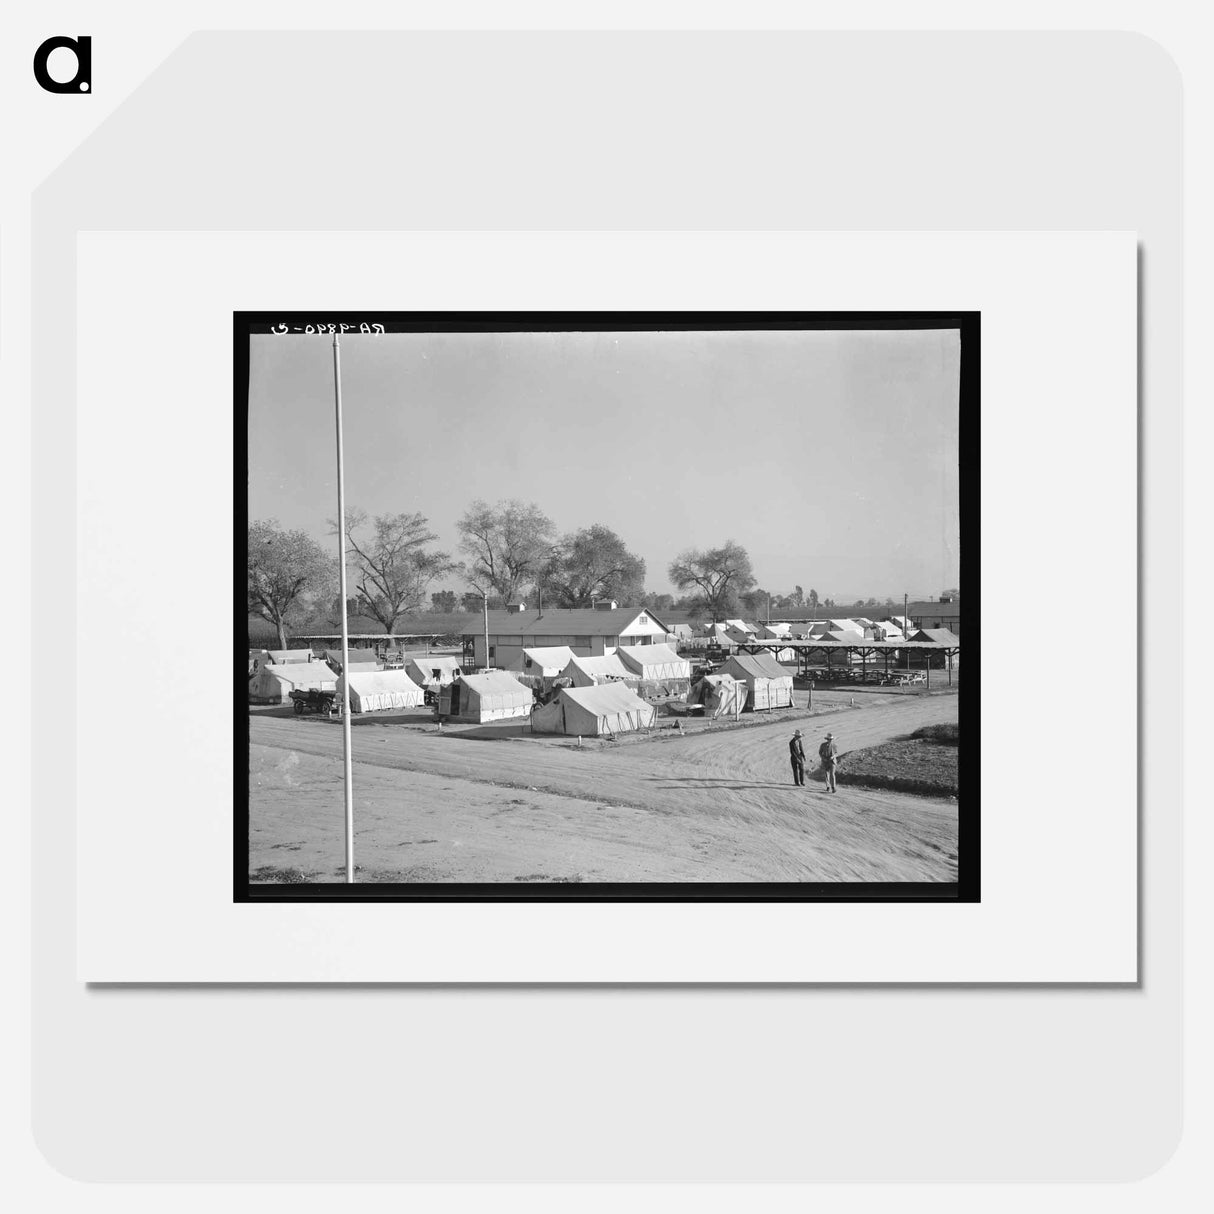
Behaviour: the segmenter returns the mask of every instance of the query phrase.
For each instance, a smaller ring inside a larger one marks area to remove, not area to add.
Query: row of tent
[[[590,686],[617,681],[637,685],[641,683],[660,684],[673,691],[686,690],[690,683],[691,663],[680,656],[667,644],[618,646],[611,654],[591,656],[577,654],[568,646],[525,648],[506,669],[512,673],[540,680],[570,678],[575,686]]]
[[[585,736],[606,736],[652,727],[657,711],[622,680],[559,687],[550,702],[536,706],[534,692],[505,670],[479,674],[459,675],[439,689],[439,714],[448,720],[476,723],[529,718],[533,732]],[[793,679],[767,655],[738,655],[719,672],[700,681],[692,691],[692,702],[703,704],[711,717],[790,705]],[[404,670],[360,671],[348,674],[351,710],[355,713],[422,707],[425,692]],[[283,663],[279,670],[307,682],[313,678],[323,690],[343,691],[344,676],[335,676],[321,663]]]
[[[260,704],[282,704],[289,703],[291,690],[340,691],[342,667],[340,651],[327,651],[323,661],[316,658],[311,649],[278,651],[263,650],[250,653],[249,702]],[[365,655],[373,656],[370,650],[350,650],[350,667],[352,703],[357,685],[366,686],[368,695],[388,694],[387,688],[398,689],[397,695],[408,693],[405,682],[417,690],[419,703],[424,701],[424,691],[437,689],[449,683],[462,672],[457,659],[449,655],[408,655],[400,668],[385,669],[376,661],[358,659]],[[386,690],[378,692],[371,689],[381,686]],[[377,681],[379,675],[391,677]]]
[[[728,620],[706,626],[703,635],[713,644],[726,648],[756,640],[799,640],[820,639],[829,640],[846,639],[854,642],[854,638],[897,642],[907,639],[914,630],[913,624],[905,617],[894,616],[879,622],[863,617],[856,618],[844,617],[813,621],[795,632],[791,623],[772,623],[753,627],[742,620]]]

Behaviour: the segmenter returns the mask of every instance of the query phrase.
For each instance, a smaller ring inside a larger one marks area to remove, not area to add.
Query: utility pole
[[[910,639],[909,624],[907,613],[908,596],[904,591],[904,611],[902,621],[904,632],[904,638],[908,643]],[[906,668],[909,672],[910,666],[910,651],[908,647],[906,650]]]
[[[337,468],[338,508],[339,581],[341,622],[342,702],[344,797],[345,819],[345,883],[354,883],[352,769],[349,677],[349,650],[345,537],[346,518],[345,511],[342,400],[341,389],[340,346],[338,334],[334,332],[333,343]]]

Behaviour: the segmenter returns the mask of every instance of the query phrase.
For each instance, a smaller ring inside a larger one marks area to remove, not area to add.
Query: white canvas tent
[[[352,669],[349,675],[350,713],[360,713],[422,706],[424,702],[424,692],[403,670],[382,670],[357,672]],[[339,676],[337,687],[339,693],[343,690],[344,678]]]
[[[316,660],[310,647],[296,649],[274,650],[264,650],[271,664],[310,663]]]
[[[289,704],[291,690],[336,690],[336,674],[323,662],[293,662],[281,664],[260,664],[249,681],[249,699],[251,703],[264,704]]]
[[[891,642],[897,642],[905,639],[905,635],[898,622],[892,619],[888,619],[877,623],[873,626],[875,639],[881,639]]]
[[[713,718],[735,716],[744,710],[749,692],[748,686],[731,675],[718,673],[705,676],[694,685],[689,702],[703,704],[706,717]]]
[[[430,654],[432,655],[410,655],[405,659],[403,668],[417,685],[424,688],[436,688],[448,685],[462,673],[458,659],[450,655]]]
[[[619,684],[605,684],[601,686],[560,688],[551,702],[536,709],[531,718],[532,732],[587,736],[615,735],[652,726],[656,718],[656,709],[639,698],[634,692]]]
[[[668,637],[671,643],[676,643],[691,640],[694,634],[692,625],[685,623],[679,623],[668,626]]]
[[[724,649],[729,649],[736,643],[734,638],[725,626],[717,622],[707,627],[706,634],[710,643],[714,643]]]
[[[439,711],[441,716],[461,721],[482,722],[529,716],[534,700],[533,692],[505,671],[495,670],[480,674],[462,675],[440,690]]]
[[[514,674],[522,674],[536,678],[557,678],[576,655],[570,646],[554,646],[552,647],[526,647],[505,669]]]
[[[689,661],[679,657],[677,653],[667,645],[656,644],[636,646],[620,646],[616,652],[624,666],[641,680],[677,686],[681,683],[684,690],[690,683],[691,666]]]
[[[380,670],[380,664],[373,650],[349,648],[350,673]],[[339,675],[342,671],[341,653],[340,649],[325,650],[325,662]]]
[[[584,687],[617,682],[635,686],[640,676],[626,668],[619,656],[614,654],[595,656],[575,656],[561,673],[561,677],[571,679],[574,687]]]
[[[779,665],[769,654],[739,654],[731,658],[721,667],[720,674],[728,674],[747,686],[746,708],[757,711],[793,706],[793,680],[791,674]]]
[[[759,636],[763,639],[785,639],[791,637],[791,623],[777,623],[764,624],[760,630]]]
[[[756,635],[756,629],[741,619],[727,619],[724,623],[726,628],[742,634],[752,636]]]

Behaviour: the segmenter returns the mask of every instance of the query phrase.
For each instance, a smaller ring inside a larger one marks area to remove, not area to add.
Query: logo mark
[[[63,94],[78,94],[90,92],[92,71],[91,56],[91,36],[79,36],[74,39],[63,35],[46,39],[35,51],[33,59],[33,70],[36,81],[47,92]],[[59,48],[71,51],[76,59],[77,71],[71,80],[60,82],[50,76],[47,66],[51,53]]]

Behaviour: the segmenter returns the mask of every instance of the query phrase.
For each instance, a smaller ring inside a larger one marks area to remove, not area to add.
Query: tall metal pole
[[[490,668],[489,655],[489,634],[488,611],[488,596],[486,591],[483,595],[483,617],[484,639],[485,670]]]
[[[348,678],[349,664],[349,647],[347,605],[347,575],[346,570],[344,468],[340,352],[339,336],[335,333],[333,339],[338,503],[339,588],[340,596],[342,685],[341,712],[343,735],[343,752],[346,883],[354,883],[353,814],[350,701]]]

